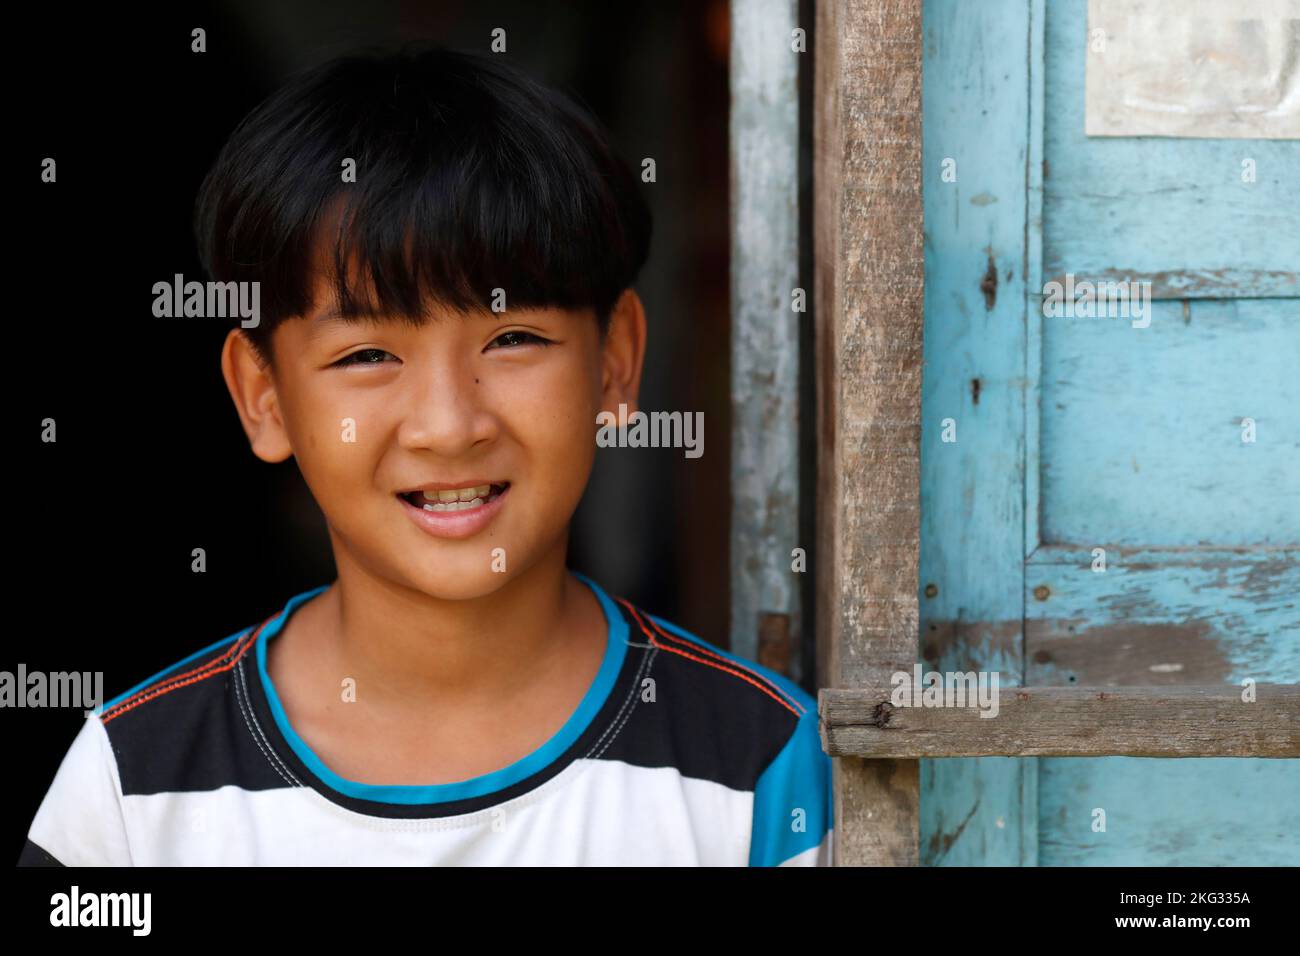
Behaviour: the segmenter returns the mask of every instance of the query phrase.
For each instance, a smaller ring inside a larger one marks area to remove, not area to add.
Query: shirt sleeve
[[[105,728],[98,713],[88,717],[70,746],[29,828],[26,843],[18,862],[19,866],[132,866],[117,766]]]
[[[749,866],[832,866],[832,840],[833,812],[832,761],[822,750],[816,705],[806,708],[785,746],[759,778],[754,795],[753,830]]]

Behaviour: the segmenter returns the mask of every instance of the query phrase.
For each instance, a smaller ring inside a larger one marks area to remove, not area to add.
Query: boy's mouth
[[[451,513],[470,510],[493,501],[506,491],[510,484],[507,480],[502,482],[487,482],[456,488],[449,488],[433,490],[419,489],[397,493],[400,497],[413,506],[422,510],[440,513]]]

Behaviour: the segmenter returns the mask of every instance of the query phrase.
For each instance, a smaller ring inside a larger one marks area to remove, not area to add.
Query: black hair
[[[432,47],[395,52],[351,54],[296,76],[252,111],[235,129],[201,185],[195,208],[195,232],[202,265],[212,281],[260,281],[259,325],[244,330],[264,359],[270,361],[270,335],[281,321],[310,311],[318,243],[333,239],[330,273],[339,312],[348,318],[385,313],[419,324],[430,300],[461,313],[490,306],[494,288],[505,289],[507,307],[593,308],[603,335],[620,292],[632,285],[648,254],[652,218],[634,173],[611,146],[608,132],[578,101],[494,57]],[[343,161],[355,159],[356,182],[343,182]],[[355,266],[360,288],[350,288],[347,264]]]

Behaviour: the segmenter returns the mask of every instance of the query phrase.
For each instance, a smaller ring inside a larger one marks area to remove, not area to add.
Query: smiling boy
[[[195,223],[205,267],[215,280],[260,283],[261,322],[228,333],[220,365],[253,453],[268,463],[294,459],[327,522],[338,580],[295,596],[266,620],[197,651],[109,702],[78,734],[33,822],[20,864],[828,865],[830,849],[830,761],[821,750],[814,700],[788,678],[727,653],[566,569],[568,527],[592,469],[601,414],[636,408],[648,325],[633,283],[647,256],[651,219],[637,181],[596,121],[573,101],[491,58],[433,50],[340,59],[296,78],[250,114],[232,135],[202,187]]]

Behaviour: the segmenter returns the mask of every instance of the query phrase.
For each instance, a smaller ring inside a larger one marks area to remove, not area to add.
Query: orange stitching
[[[743,664],[732,661],[715,652],[711,649],[666,631],[658,624],[650,614],[646,613],[646,618],[657,633],[669,640],[675,640],[717,659],[728,665],[739,668],[749,674],[769,688],[779,694],[802,714],[806,712],[804,705],[774,682]]]
[[[248,640],[251,634],[256,632],[251,632],[237,639],[216,657],[187,671],[164,678],[140,690],[121,701],[106,713],[111,713],[163,686],[178,682],[191,675],[200,673],[214,667],[237,653],[242,644]]]
[[[802,707],[798,710],[784,699],[774,694],[768,684],[762,683],[731,667],[722,665],[701,657],[697,657],[678,648],[659,643],[645,625],[634,607],[623,599],[616,596],[616,600],[625,605],[633,615],[638,624],[654,646],[731,674],[758,688],[798,717],[802,717]],[[690,641],[681,641],[694,649],[709,652]]]
[[[711,649],[676,635],[667,632],[656,622],[652,616],[646,613],[646,618],[655,631],[666,639],[679,641],[728,665],[740,668],[778,693],[803,714],[805,707],[800,702],[774,682],[742,664],[730,660],[715,652]],[[636,611],[629,605],[635,616]]]
[[[124,701],[102,716],[101,720],[104,724],[138,706],[171,691],[203,680],[234,667],[251,646],[256,643],[257,635],[277,615],[273,615],[255,629],[247,639],[236,642],[229,651],[210,662],[190,672],[197,675],[185,680],[180,680],[184,675],[162,681]],[[241,648],[233,658],[223,665],[199,674],[206,668],[210,667],[231,654],[237,647]]]
[[[241,644],[250,638],[248,633],[236,640],[216,657],[185,672],[164,678],[153,684],[149,685],[126,698],[110,709],[109,713],[164,685],[176,682],[184,678],[213,667],[236,653]]]
[[[106,723],[144,703],[181,687],[207,679],[217,674],[231,669],[237,664],[249,647],[255,643],[256,637],[245,643],[239,653],[232,659],[222,666],[182,681],[174,682],[165,682],[159,685],[155,685],[158,689],[151,693],[144,691],[147,695],[131,702],[124,702],[102,718],[102,722]]]
[[[646,628],[635,609],[628,605],[642,630],[655,646],[731,674],[760,689],[798,717],[802,716],[803,707],[796,702],[794,706],[772,692],[773,688],[769,683],[764,682],[760,675],[755,675],[758,679],[751,678],[744,673],[729,666],[721,664],[690,654],[675,647],[660,644]],[[700,651],[710,653],[707,649],[688,641],[679,638],[675,638],[688,646]],[[654,628],[662,634],[662,630],[656,624]],[[672,639],[676,636],[664,634],[664,636]],[[733,663],[728,660],[727,664]]]

